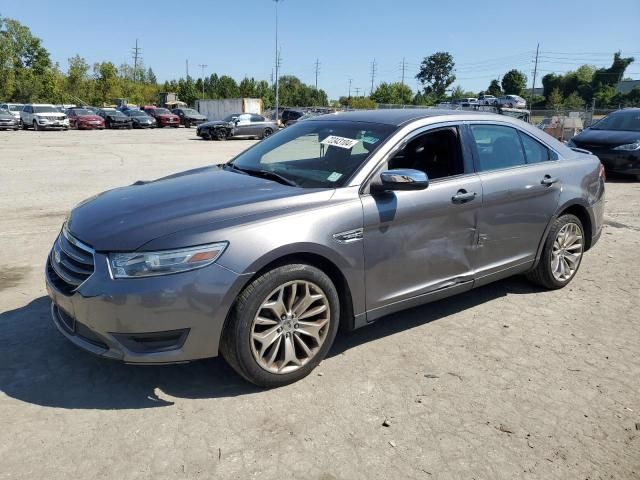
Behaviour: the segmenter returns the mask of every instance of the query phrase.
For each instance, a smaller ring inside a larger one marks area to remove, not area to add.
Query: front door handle
[[[452,198],[451,201],[458,204],[465,203],[469,202],[475,199],[477,195],[475,192],[468,192],[464,189],[460,189]]]
[[[544,175],[546,176],[541,180],[541,184],[546,186],[550,186],[559,181],[559,178],[555,177],[552,177],[548,175]]]

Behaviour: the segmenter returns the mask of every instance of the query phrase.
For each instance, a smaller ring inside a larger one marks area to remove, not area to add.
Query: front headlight
[[[211,264],[217,260],[227,247],[228,242],[219,242],[211,244],[174,250],[150,252],[114,253],[109,254],[109,261],[112,277],[115,279],[145,277],[172,274],[197,269]]]
[[[613,148],[613,150],[634,151],[639,150],[640,148],[640,140],[637,140],[636,142],[628,144],[624,144]]]

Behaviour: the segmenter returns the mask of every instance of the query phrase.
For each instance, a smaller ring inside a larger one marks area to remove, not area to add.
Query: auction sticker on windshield
[[[346,149],[350,149],[360,141],[344,137],[336,136],[332,135],[327,137],[319,143],[329,146],[334,146]]]

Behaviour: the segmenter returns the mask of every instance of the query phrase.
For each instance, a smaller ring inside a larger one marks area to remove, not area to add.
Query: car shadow
[[[18,400],[37,405],[68,409],[136,409],[172,406],[176,398],[190,399],[228,397],[260,393],[261,389],[246,382],[231,369],[222,358],[208,359],[181,365],[151,366],[128,365],[96,357],[75,347],[58,333],[49,318],[49,299],[43,296],[20,308],[0,313],[0,392]],[[476,289],[457,296],[388,316],[365,328],[350,332],[340,332],[328,356],[331,357],[362,344],[441,319],[466,309],[509,294],[528,294],[540,291],[520,278],[513,278]]]

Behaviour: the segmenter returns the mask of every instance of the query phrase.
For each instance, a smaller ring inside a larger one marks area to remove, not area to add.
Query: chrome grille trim
[[[74,292],[95,272],[95,251],[90,247],[74,237],[68,230],[65,225],[54,244],[49,257],[49,264],[52,271],[65,285],[58,286],[63,292],[69,294]]]

